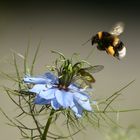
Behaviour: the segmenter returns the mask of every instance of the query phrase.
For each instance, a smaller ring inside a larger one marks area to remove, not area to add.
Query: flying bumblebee
[[[117,23],[113,28],[111,32],[101,31],[99,32],[90,39],[91,41],[91,43],[92,45],[97,44],[97,49],[102,51],[106,51],[107,53],[108,54],[115,57],[120,60],[121,59],[126,55],[126,48],[123,43],[119,38],[119,36],[124,30],[124,24],[122,23]]]
[[[78,74],[77,76],[81,76],[80,77],[88,87],[92,87],[91,85],[93,82],[94,84],[96,80],[95,79],[92,74],[95,73],[96,73],[102,70],[104,67],[103,65],[94,65],[96,66],[91,66],[79,69]]]

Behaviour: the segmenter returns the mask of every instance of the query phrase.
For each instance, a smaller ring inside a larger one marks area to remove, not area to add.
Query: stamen
[[[59,90],[63,90],[61,89],[68,91],[68,87],[65,85],[60,85],[62,84],[58,85]]]

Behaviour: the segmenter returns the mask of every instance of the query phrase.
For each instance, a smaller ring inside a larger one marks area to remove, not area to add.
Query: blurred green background
[[[31,47],[30,53],[30,57],[32,57],[32,53],[41,39],[42,40],[40,52],[39,53],[35,71],[37,74],[41,73],[46,69],[44,65],[51,64],[54,59],[54,55],[50,54],[50,50],[56,50],[65,54],[65,56],[69,57],[75,52],[80,54],[83,59],[92,51],[92,47],[90,43],[88,43],[84,46],[80,45],[82,44],[99,31],[109,31],[115,23],[121,21],[125,23],[125,31],[120,37],[124,43],[127,49],[127,55],[123,60],[119,61],[112,57],[108,56],[105,52],[101,52],[96,49],[90,57],[89,62],[94,65],[99,64],[105,66],[104,70],[99,73],[95,74],[96,82],[94,85],[95,91],[95,99],[100,99],[109,96],[124,86],[132,80],[136,80],[132,85],[123,91],[119,101],[116,102],[116,106],[120,109],[127,109],[140,108],[140,95],[139,91],[140,87],[140,46],[139,36],[140,30],[140,16],[138,15],[140,12],[140,5],[139,1],[103,1],[99,0],[91,1],[68,1],[56,0],[50,1],[46,0],[45,2],[39,1],[0,1],[0,70],[14,75],[14,69],[7,63],[12,62],[11,50],[23,54],[28,44],[29,39]],[[7,120],[0,114],[0,139],[5,140],[11,139],[12,140],[19,140],[20,136],[17,129],[15,129],[6,125]],[[138,129],[140,126],[140,112],[129,112],[127,113],[120,113],[118,122],[125,128],[131,124],[135,125]],[[103,140],[104,136],[103,131],[89,127],[84,134],[77,135],[77,139],[86,139],[90,140],[94,139]],[[14,113],[14,107],[7,96],[1,90],[0,105],[11,117]],[[0,77],[0,85],[13,86],[12,83],[6,81],[4,78]]]

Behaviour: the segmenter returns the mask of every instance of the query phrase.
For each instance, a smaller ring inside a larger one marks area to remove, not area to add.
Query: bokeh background
[[[44,72],[46,64],[50,64],[54,60],[54,56],[49,50],[56,50],[62,52],[69,58],[75,52],[80,54],[83,59],[91,52],[93,48],[89,42],[84,46],[80,45],[82,44],[99,31],[109,31],[115,23],[121,21],[125,23],[125,31],[120,37],[124,43],[127,49],[127,55],[123,60],[119,61],[112,57],[108,56],[105,52],[100,52],[96,48],[89,58],[89,62],[94,65],[99,64],[106,66],[103,70],[95,75],[96,81],[94,85],[95,91],[95,100],[109,96],[124,86],[131,81],[135,79],[135,81],[131,86],[124,90],[119,102],[116,102],[116,106],[121,109],[127,109],[140,108],[140,69],[140,40],[139,36],[140,32],[140,1],[125,1],[117,0],[119,1],[102,0],[87,1],[61,0],[31,1],[0,1],[0,70],[14,75],[14,71],[8,63],[12,58],[11,54],[12,50],[23,54],[28,45],[29,39],[31,48],[30,53],[31,57],[40,40],[42,40],[41,47],[35,69],[36,73]],[[7,120],[0,114],[0,140],[19,140],[20,136],[17,129],[15,129],[6,125]],[[140,112],[135,112],[121,113],[118,122],[125,128],[132,124],[139,128],[140,126]],[[86,134],[79,135],[78,138],[91,140],[94,139],[103,140],[104,134],[100,131],[87,127]],[[1,90],[0,105],[8,114],[14,114],[14,107],[6,95]],[[0,85],[11,85],[4,78],[0,77]]]

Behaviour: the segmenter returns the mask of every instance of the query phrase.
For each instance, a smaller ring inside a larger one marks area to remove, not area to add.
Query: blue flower
[[[44,105],[47,104],[51,105],[53,109],[57,110],[63,108],[61,109],[65,109],[70,108],[74,113],[77,117],[81,117],[83,112],[83,110],[90,111],[92,111],[92,108],[90,104],[90,97],[79,87],[75,84],[71,83],[67,88],[68,89],[62,88],[60,88],[59,85],[58,78],[53,74],[49,72],[42,75],[36,77],[26,76],[23,79],[25,83],[29,83],[34,84],[33,88],[29,89],[30,92],[36,93],[35,101],[35,105],[36,104]]]

